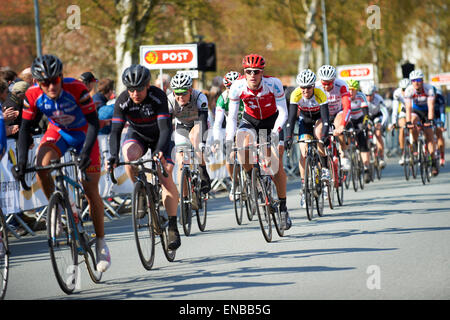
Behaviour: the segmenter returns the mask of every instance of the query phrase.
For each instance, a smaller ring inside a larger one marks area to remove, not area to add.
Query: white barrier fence
[[[17,163],[16,148],[16,141],[12,139],[8,139],[7,152],[0,163],[0,205],[5,215],[41,208],[47,205],[48,201],[36,180],[36,173],[31,173],[26,175],[27,184],[32,187],[30,191],[23,190],[19,182],[15,180],[12,174],[12,167]],[[98,138],[101,157],[102,170],[99,185],[100,194],[102,198],[112,197],[122,195],[127,195],[131,194],[133,187],[131,180],[127,176],[123,166],[116,168],[115,173],[117,184],[113,184],[110,180],[109,175],[105,168],[105,163],[109,157],[109,135],[99,135]],[[207,168],[212,180],[216,182],[223,180],[228,174],[224,164],[223,157],[217,157],[222,159],[209,158]],[[28,166],[35,166],[36,151],[42,136],[34,136],[34,145],[29,151],[28,157],[29,161]],[[177,166],[174,167],[174,181],[176,181]],[[67,153],[64,158],[68,161],[69,154]],[[126,134],[122,134],[123,140]]]

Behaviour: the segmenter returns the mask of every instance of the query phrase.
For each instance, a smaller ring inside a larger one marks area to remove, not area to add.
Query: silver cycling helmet
[[[185,92],[188,90],[192,87],[192,79],[188,74],[184,73],[177,73],[171,80],[170,85],[172,89],[175,93],[180,93]]]
[[[330,65],[323,65],[318,69],[318,73],[317,74],[320,80],[326,81],[330,81],[335,79],[336,77],[336,68]]]
[[[376,91],[376,86],[373,84],[366,84],[361,86],[361,91],[366,95],[371,95],[375,93]]]
[[[408,78],[404,78],[400,80],[398,85],[399,85],[400,88],[405,89],[410,85],[410,80]]]
[[[314,85],[316,81],[316,76],[313,71],[309,69],[306,69],[302,71],[297,75],[296,82],[300,87],[305,87]]]
[[[415,70],[413,70],[409,75],[409,80],[423,79],[424,77],[424,76],[423,72],[419,69]]]

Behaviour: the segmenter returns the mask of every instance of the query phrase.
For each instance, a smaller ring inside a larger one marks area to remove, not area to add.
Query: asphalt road
[[[102,284],[93,284],[88,276],[86,268],[82,267],[81,288],[69,296],[63,293],[56,282],[51,265],[44,233],[11,241],[12,255],[9,284],[6,299],[136,299],[218,300],[267,299],[272,300],[327,299],[450,299],[450,162],[429,185],[423,186],[419,179],[406,181],[396,159],[388,159],[388,165],[384,171],[382,180],[369,184],[361,191],[345,190],[345,206],[332,210],[326,207],[325,216],[308,222],[304,209],[299,209],[298,182],[290,181],[288,185],[288,205],[294,225],[281,239],[275,232],[271,244],[264,240],[256,217],[250,223],[245,216],[243,226],[236,225],[232,204],[224,192],[210,201],[206,232],[201,232],[194,223],[191,237],[182,236],[182,245],[177,252],[176,261],[168,263],[158,243],[153,270],[147,271],[141,266],[135,246],[130,214],[106,223],[107,242],[112,255],[112,267],[103,275]]]

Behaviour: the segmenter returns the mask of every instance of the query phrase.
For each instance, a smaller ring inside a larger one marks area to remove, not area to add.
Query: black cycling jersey
[[[127,90],[121,93],[116,100],[114,108],[114,113],[112,119],[112,126],[110,140],[110,152],[112,157],[118,157],[120,139],[123,128],[127,121],[130,126],[142,139],[150,144],[156,144],[153,154],[163,150],[165,146],[169,144],[172,132],[171,119],[168,108],[167,97],[165,93],[160,89],[154,86],[150,86],[148,90],[147,96],[142,103],[137,104],[132,101]]]

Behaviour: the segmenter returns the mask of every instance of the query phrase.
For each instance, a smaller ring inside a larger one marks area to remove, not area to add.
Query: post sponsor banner
[[[167,45],[145,46],[140,46],[140,64],[151,70],[158,69],[196,69],[198,65],[197,56],[197,44],[181,44],[179,45]]]
[[[449,86],[450,84],[450,72],[446,73],[436,74],[434,74],[430,76],[430,84],[439,86],[441,85],[445,85]]]
[[[336,67],[337,73],[337,77],[346,80],[352,79],[357,80],[374,80],[374,68],[373,64],[356,64],[354,65],[344,65]]]

